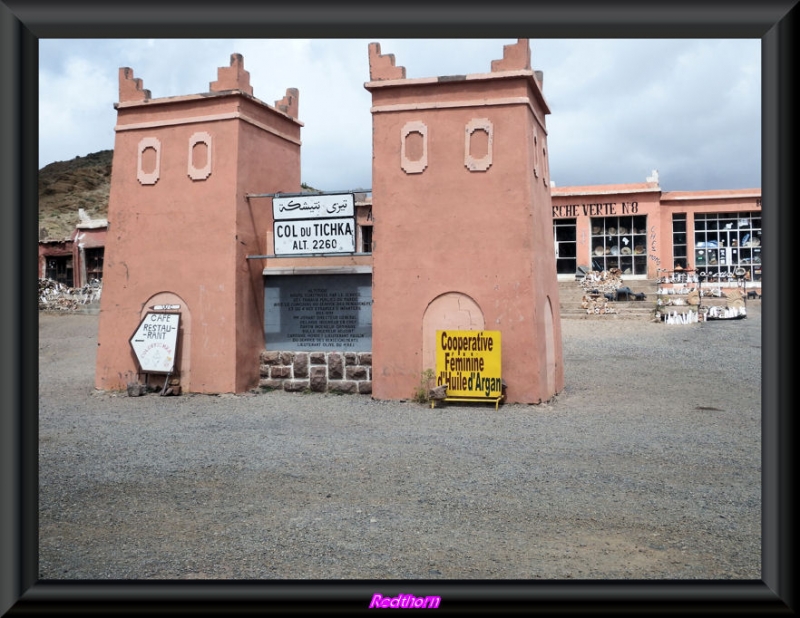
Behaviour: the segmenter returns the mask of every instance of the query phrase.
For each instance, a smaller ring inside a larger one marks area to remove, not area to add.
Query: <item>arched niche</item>
[[[433,299],[428,305],[423,316],[422,327],[422,371],[429,369],[435,370],[436,360],[436,330],[483,330],[485,325],[483,312],[475,300],[463,293],[452,291],[440,295]]]

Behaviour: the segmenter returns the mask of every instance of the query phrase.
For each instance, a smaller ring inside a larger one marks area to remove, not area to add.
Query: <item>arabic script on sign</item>
[[[343,194],[317,195],[311,196],[273,197],[273,219],[277,221],[286,220],[313,219],[335,217],[353,217],[355,213],[353,193]]]

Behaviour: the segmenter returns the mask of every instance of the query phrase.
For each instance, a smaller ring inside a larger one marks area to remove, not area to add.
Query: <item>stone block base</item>
[[[371,352],[296,352],[263,350],[260,356],[260,376],[259,387],[265,390],[284,390],[288,392],[324,392],[354,394],[372,394],[372,378]]]

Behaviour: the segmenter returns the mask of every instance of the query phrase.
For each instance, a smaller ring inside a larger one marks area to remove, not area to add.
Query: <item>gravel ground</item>
[[[411,402],[380,402],[365,396],[274,393],[220,396],[138,397],[93,390],[97,316],[39,314],[40,521],[39,568],[41,579],[551,579],[761,579],[761,320],[759,302],[750,302],[747,319],[678,326],[609,318],[562,321],[567,388],[547,405],[450,404],[435,409]]]

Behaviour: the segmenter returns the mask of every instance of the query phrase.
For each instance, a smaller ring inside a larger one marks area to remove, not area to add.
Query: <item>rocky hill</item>
[[[113,150],[104,150],[66,161],[54,162],[40,169],[38,174],[39,218],[39,240],[63,240],[69,238],[79,220],[78,211],[81,207],[91,219],[107,218],[113,154]],[[313,193],[321,191],[302,182],[301,187],[303,191]]]
[[[113,150],[104,150],[67,161],[54,162],[40,169],[38,177],[39,212],[39,240],[63,240],[70,236],[79,220],[78,209],[82,207],[90,218],[107,218]]]

